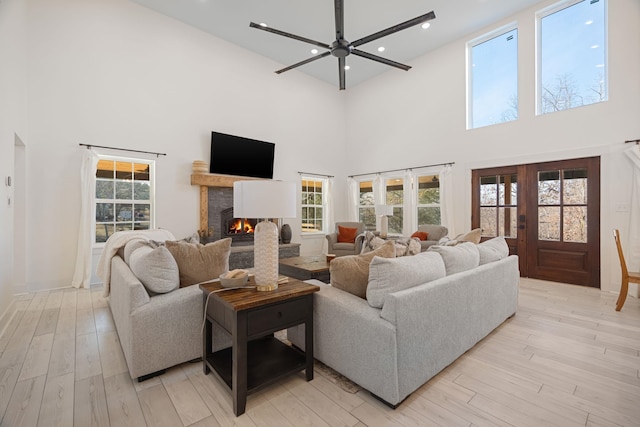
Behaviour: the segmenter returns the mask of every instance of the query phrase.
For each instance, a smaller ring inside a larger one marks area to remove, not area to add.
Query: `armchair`
[[[335,232],[325,235],[328,242],[328,253],[334,254],[338,257],[348,255],[355,255],[360,253],[363,245],[365,227],[363,222],[335,222]],[[354,243],[338,242],[338,226],[353,228],[357,228],[356,238]]]
[[[431,246],[437,244],[440,239],[447,236],[448,232],[447,227],[440,225],[428,224],[418,226],[418,231],[427,232],[428,236],[426,241],[420,241],[422,253],[427,250]]]

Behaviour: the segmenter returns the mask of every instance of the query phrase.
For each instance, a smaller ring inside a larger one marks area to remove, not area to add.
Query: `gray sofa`
[[[451,363],[516,312],[518,292],[519,273],[517,256],[504,255],[501,259],[386,295],[382,309],[374,308],[364,299],[325,284],[319,284],[322,289],[314,295],[314,349],[316,358],[361,386],[393,407]],[[304,348],[304,329],[295,327],[288,330],[288,337],[297,347]],[[412,257],[417,263],[426,252]],[[368,295],[371,284],[370,276]]]
[[[447,236],[448,232],[447,227],[440,225],[427,224],[418,226],[418,231],[427,232],[428,234],[427,240],[420,242],[421,246],[421,251],[425,251],[431,246],[438,244],[439,240]]]

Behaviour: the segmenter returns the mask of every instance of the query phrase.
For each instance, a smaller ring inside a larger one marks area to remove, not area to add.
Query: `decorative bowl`
[[[219,277],[221,286],[225,288],[229,288],[245,286],[248,280],[249,275],[245,271],[245,273],[239,276],[235,277],[227,277],[228,273],[224,273]]]

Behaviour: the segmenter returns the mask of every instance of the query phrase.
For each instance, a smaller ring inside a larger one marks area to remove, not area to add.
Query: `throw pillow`
[[[409,237],[416,238],[417,238],[422,241],[426,241],[428,238],[428,233],[426,232],[420,231],[416,231]]]
[[[504,237],[500,236],[485,241],[477,245],[478,253],[479,251],[479,265],[482,265],[491,262],[497,261],[508,257],[509,253],[509,248]]]
[[[144,246],[152,248],[149,243],[149,241],[143,238],[136,238],[128,241],[125,245],[123,252],[123,258],[126,264],[130,266],[130,258],[132,253],[139,248]]]
[[[465,242],[454,246],[432,246],[428,248],[427,252],[438,252],[444,261],[447,276],[474,268],[479,265],[479,252],[475,244],[469,242]]]
[[[388,259],[379,257],[373,259],[369,267],[369,280],[366,295],[368,303],[373,307],[382,308],[387,295],[444,277],[446,273],[443,259],[436,253],[427,251],[414,256]]]
[[[480,243],[481,235],[481,228],[477,228],[465,233],[460,234],[453,239],[459,242],[471,242],[475,244],[479,244]]]
[[[198,234],[199,233],[193,233],[192,235],[176,241],[179,241],[177,242],[196,243],[200,243],[200,238]],[[166,246],[166,241],[149,240],[149,243],[152,248],[155,248],[161,246]]]
[[[184,287],[214,279],[218,277],[229,270],[229,259],[231,243],[231,238],[226,238],[204,245],[193,243],[167,241],[166,246],[176,260],[178,266],[180,278],[180,287]]]
[[[372,259],[376,256],[386,258],[391,258],[395,257],[395,252],[394,243],[389,241],[377,249],[362,255],[350,255],[336,258],[329,263],[330,278],[330,282],[332,286],[362,298],[366,298],[366,292],[369,279],[369,265]]]
[[[352,228],[348,227],[338,226],[338,236],[337,241],[340,243],[355,243],[355,239],[357,234],[358,228]]]
[[[151,294],[160,294],[170,292],[178,288],[180,283],[178,266],[172,255],[165,247],[161,247],[154,249],[147,245],[141,245],[130,254],[130,266],[131,270],[144,286]]]

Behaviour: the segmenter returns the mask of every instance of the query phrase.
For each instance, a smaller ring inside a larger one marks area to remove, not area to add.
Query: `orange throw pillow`
[[[338,239],[337,239],[339,243],[355,243],[355,239],[357,234],[357,228],[353,228],[338,226]]]
[[[413,238],[415,237],[420,239],[422,241],[426,241],[428,237],[428,233],[427,232],[417,231],[410,236]]]

